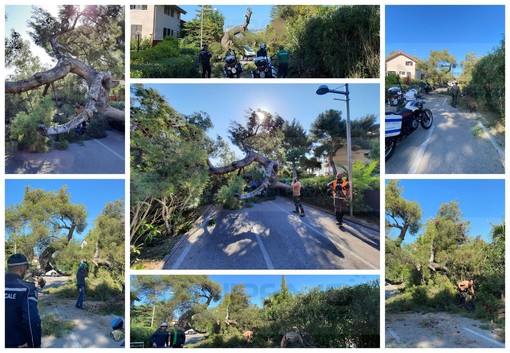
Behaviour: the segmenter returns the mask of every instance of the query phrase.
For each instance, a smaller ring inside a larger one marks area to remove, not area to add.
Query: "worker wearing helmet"
[[[262,42],[260,48],[257,52],[257,57],[267,57],[267,47],[265,42]]]
[[[83,310],[84,309],[83,305],[85,290],[85,279],[88,274],[88,265],[84,262],[80,262],[78,270],[76,276],[77,284],[77,288],[79,292],[79,293],[76,304],[76,308],[82,309]]]
[[[150,342],[152,347],[155,348],[162,348],[169,347],[169,339],[170,335],[168,331],[167,332],[168,325],[166,322],[162,322],[160,326],[153,334],[150,338]]]

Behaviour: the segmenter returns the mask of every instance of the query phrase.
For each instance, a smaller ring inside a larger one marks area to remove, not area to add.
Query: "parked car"
[[[45,276],[57,277],[61,275],[56,271],[52,269],[52,270],[49,271],[45,273]]]
[[[247,45],[245,45],[243,46],[244,52],[243,59],[246,60],[253,60],[256,55],[256,54],[252,49],[252,48]]]

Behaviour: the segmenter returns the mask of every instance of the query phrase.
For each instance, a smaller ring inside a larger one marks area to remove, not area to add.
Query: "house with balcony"
[[[171,36],[175,38],[179,37],[181,28],[181,15],[188,13],[177,5],[130,5],[131,35],[131,39],[144,39],[151,38],[154,45],[161,41],[167,36]]]
[[[397,74],[401,77],[409,79],[417,79],[419,80],[423,78],[423,73],[417,69],[417,65],[419,61],[419,59],[402,51],[396,51],[388,56],[385,61],[385,74],[388,75],[393,74]]]

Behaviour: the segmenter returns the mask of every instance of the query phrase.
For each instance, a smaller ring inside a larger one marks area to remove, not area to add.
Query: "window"
[[[388,71],[388,73],[386,74],[390,75],[394,75],[397,73],[394,71]]]
[[[133,10],[147,10],[147,5],[130,5],[130,9]]]
[[[171,12],[171,17],[174,17],[175,13],[175,11],[172,7]]]
[[[404,71],[399,71],[399,75],[404,76],[406,75],[406,72]]]
[[[167,37],[168,36],[173,36],[173,30],[172,30],[169,28],[164,28],[163,31],[163,38]]]
[[[164,14],[166,15],[170,15],[170,6],[165,5],[164,8]]]
[[[138,37],[137,33],[139,33],[141,38],[142,29],[142,25],[133,25],[132,23],[131,28],[131,39],[138,39]]]
[[[406,61],[405,64],[405,66],[413,66],[413,61]]]

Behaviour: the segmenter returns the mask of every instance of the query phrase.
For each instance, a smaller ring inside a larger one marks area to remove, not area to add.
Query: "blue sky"
[[[93,227],[95,218],[100,214],[106,204],[120,199],[125,200],[124,180],[60,180],[55,180],[42,179],[38,180],[6,180],[5,188],[6,192],[5,198],[6,208],[10,205],[18,204],[22,202],[25,188],[27,184],[33,189],[40,188],[49,191],[57,191],[64,185],[68,185],[68,191],[71,195],[71,202],[77,204],[84,204],[88,212],[87,223],[87,227],[84,232],[79,234],[75,233],[74,240],[81,242],[87,234]]]
[[[167,98],[167,102],[178,112],[185,115],[201,111],[208,112],[215,127],[208,132],[211,137],[219,135],[226,138],[229,126],[231,120],[245,122],[245,112],[251,108],[255,110],[260,108],[273,114],[277,113],[286,120],[291,121],[296,118],[307,131],[319,114],[329,109],[342,110],[342,117],[346,117],[344,102],[333,100],[337,98],[344,99],[345,95],[331,94],[320,96],[315,93],[320,84],[315,84],[171,84],[148,84],[144,86],[156,89]],[[375,114],[379,119],[380,103],[379,84],[349,84],[350,112],[351,121],[369,114]],[[340,81],[338,84],[327,84],[331,88],[337,88],[343,85]]]
[[[428,219],[436,217],[440,204],[452,201],[458,201],[463,215],[463,219],[470,222],[471,226],[470,231],[468,235],[475,236],[480,235],[486,241],[490,241],[490,236],[491,224],[499,224],[504,220],[505,210],[505,203],[504,199],[505,195],[504,180],[480,180],[400,180],[399,186],[405,188],[402,197],[410,201],[416,201],[421,205],[423,212],[421,223],[425,223]],[[404,243],[410,243],[415,241],[417,237],[407,234]],[[389,236],[394,238],[399,234],[392,232]],[[423,227],[418,234],[422,234],[425,230]]]
[[[214,10],[215,9],[223,15],[225,19],[224,24],[224,29],[228,29],[243,24],[245,19],[244,15],[245,15],[249,6],[252,10],[252,15],[248,29],[253,31],[263,29],[270,23],[271,18],[270,18],[272,6],[266,5],[251,5],[250,4],[237,6],[229,5],[230,6],[222,5],[213,5]],[[182,15],[181,19],[185,21],[191,21],[196,15],[200,7],[197,5],[178,5],[188,13],[186,15]]]
[[[31,49],[34,55],[38,55],[42,63],[52,67],[56,61],[49,56],[42,48],[35,45],[29,36],[27,22],[31,18],[32,12],[32,6],[22,5],[7,5],[5,8],[5,12],[7,16],[5,23],[5,34],[6,36],[10,35],[11,29],[16,30],[24,40],[29,40],[31,44]],[[54,4],[44,5],[46,4],[38,4],[37,6],[45,9],[54,15],[58,14],[58,7]],[[9,72],[5,72],[7,75]]]
[[[473,52],[478,56],[483,56],[491,52],[493,48],[497,46],[504,37],[505,27],[505,15],[504,6],[498,5],[485,6],[481,5],[422,5],[414,6],[386,6],[386,53],[387,57],[392,51],[401,50],[420,59],[427,59],[431,50],[440,50],[447,49],[449,53],[456,57],[459,66],[455,71],[456,75],[461,72],[460,63],[468,53]]]
[[[227,293],[231,292],[235,284],[242,284],[245,286],[247,295],[251,297],[251,304],[262,307],[264,299],[275,293],[280,291],[282,275],[209,275],[210,279],[219,283],[222,288],[222,299]],[[291,293],[297,294],[306,290],[318,287],[322,290],[347,286],[352,286],[381,279],[378,275],[285,275],[287,285]],[[216,307],[220,302],[213,302],[210,307]],[[137,302],[137,306],[143,304],[143,302]],[[171,293],[165,296],[169,298]]]

